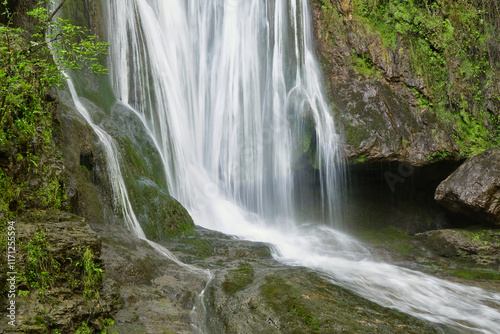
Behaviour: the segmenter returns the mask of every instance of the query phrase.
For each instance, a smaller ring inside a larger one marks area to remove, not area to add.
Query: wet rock
[[[195,317],[197,313],[192,311],[197,302],[197,296],[205,288],[207,276],[177,264],[154,249],[146,242],[132,235],[121,226],[108,227],[109,229],[101,231],[103,246],[102,258],[106,266],[106,276],[115,282],[122,303],[118,311],[113,317],[116,323],[114,327],[121,333],[193,333],[193,325],[196,321]]]
[[[215,316],[209,318],[211,328],[213,332],[240,333],[324,333],[357,332],[384,333],[394,332],[409,333],[438,333],[443,332],[438,327],[399,313],[391,311],[368,301],[332,284],[328,278],[303,268],[288,268],[280,265],[266,266],[254,261],[241,262],[237,267],[232,267],[228,270],[218,272],[208,293],[209,307]],[[246,284],[240,284],[238,289],[226,290],[225,283],[232,282],[237,285],[242,281],[242,268],[246,268]]]
[[[458,219],[467,220],[464,222],[476,222],[493,224],[500,227],[500,149],[492,149],[469,159],[437,187],[435,194],[435,200],[450,211],[456,214]]]
[[[416,235],[416,239],[421,241],[429,248],[437,254],[444,257],[455,257],[463,259],[475,264],[486,265],[495,265],[500,264],[500,234],[496,230],[473,229],[445,229],[443,230],[430,231]]]
[[[277,262],[272,256],[268,245],[235,239],[217,232],[201,229],[197,229],[199,239],[211,246],[212,252],[207,256],[200,257],[191,255],[187,258],[192,264],[208,266],[214,275],[205,293],[208,333],[323,333],[352,332],[387,333],[393,332],[404,333],[442,333],[443,329],[439,325],[431,324],[377,305],[333,284],[329,278],[305,268],[286,266]],[[178,250],[182,249],[174,244],[170,245]]]
[[[345,139],[344,148],[346,157],[354,163],[361,164],[373,162],[406,162],[418,167],[440,160],[454,160],[458,158],[458,149],[452,134],[442,121],[428,108],[421,108],[415,91],[426,92],[421,78],[414,75],[409,58],[401,41],[395,51],[385,46],[382,38],[352,17],[355,4],[350,1],[331,1],[313,0],[311,5],[313,13],[313,24],[319,57],[325,77],[328,94]]]
[[[110,317],[116,304],[116,296],[113,285],[108,281],[102,282],[101,276],[93,276],[93,283],[85,283],[90,271],[84,268],[86,263],[91,266],[90,270],[102,269],[103,265],[100,259],[101,243],[97,235],[82,218],[68,213],[53,211],[29,210],[16,219],[16,268],[17,272],[16,303],[16,327],[9,326],[6,322],[8,318],[2,313],[0,328],[4,329],[3,333],[45,333],[57,331],[64,333],[72,333],[83,323],[92,330],[103,330],[103,319]],[[2,306],[2,312],[7,308]],[[41,273],[38,266],[43,269]]]
[[[361,235],[357,234],[370,250],[375,260],[381,261],[416,270],[448,280],[489,290],[500,291],[500,229],[485,229],[477,226],[465,229],[448,229],[428,231],[411,236],[394,227],[373,229],[369,229]]]
[[[103,219],[106,212],[112,212],[113,196],[108,176],[104,150],[97,136],[83,118],[71,108],[75,108],[68,92],[64,91],[59,91],[61,102],[58,108],[58,117],[60,125],[59,137],[65,171],[65,189],[69,210],[75,214],[83,216],[94,227],[111,218]],[[80,157],[92,155],[92,171],[85,166],[85,160]]]

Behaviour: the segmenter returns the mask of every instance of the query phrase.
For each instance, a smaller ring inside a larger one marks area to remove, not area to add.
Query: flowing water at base
[[[496,333],[500,328],[500,294],[435,278],[418,272],[372,260],[369,252],[362,244],[335,229],[341,226],[343,189],[345,174],[339,154],[339,141],[321,85],[321,77],[312,46],[309,9],[306,0],[192,0],[108,0],[104,5],[107,9],[109,40],[111,47],[110,65],[112,84],[119,100],[134,110],[149,132],[162,157],[170,193],[186,207],[198,225],[242,238],[270,243],[275,258],[287,264],[312,268],[328,275],[333,283],[343,286],[372,301],[430,321],[446,324],[465,332]],[[327,226],[298,221],[295,212],[305,209],[296,203],[307,203],[301,192],[303,184],[298,176],[297,167],[303,161],[319,169],[322,215]],[[119,171],[114,142],[93,125],[107,150],[108,164],[116,164],[117,171],[110,167],[113,187],[129,226],[139,237],[144,238],[122,181],[113,179]],[[153,243],[153,247],[171,257],[169,251]],[[210,273],[203,271],[210,281]]]

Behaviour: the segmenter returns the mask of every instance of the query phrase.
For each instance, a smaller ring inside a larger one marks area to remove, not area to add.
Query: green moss
[[[351,57],[352,63],[352,67],[360,74],[366,77],[372,77],[380,79],[382,78],[381,72],[375,67],[369,56],[363,55],[359,55],[353,50]]]
[[[181,245],[177,248],[183,252],[183,253],[188,254],[195,256],[199,259],[204,259],[209,257],[213,255],[213,248],[207,241],[201,240],[197,234],[189,231],[179,239]]]
[[[0,173],[0,213],[8,214],[9,210],[9,206],[14,200],[18,198],[18,194],[16,190],[19,189],[18,188],[11,178],[4,173]]]
[[[381,228],[371,227],[366,227],[360,230],[354,232],[356,236],[366,243],[376,246],[380,246],[388,248],[398,252],[403,255],[409,255],[415,247],[411,243],[411,238],[408,234],[401,230],[393,226],[386,226]]]
[[[361,164],[365,162],[366,160],[366,154],[362,154],[362,155],[355,157],[350,161],[354,164]]]
[[[304,153],[308,151],[309,151],[311,145],[312,139],[312,135],[313,135],[312,131],[308,131],[304,133],[302,137],[302,152]]]
[[[135,151],[133,147],[132,146],[130,139],[126,138],[123,143],[123,147],[125,150],[125,159],[129,165],[130,163],[132,167],[133,168],[136,175],[144,175],[148,172],[142,160]]]
[[[111,108],[117,101],[108,76],[102,75],[97,76],[88,71],[70,71],[71,76],[74,81],[79,83],[75,87],[79,96],[85,97],[103,111],[109,115]],[[61,9],[62,16],[70,21],[74,24],[90,29],[94,33],[98,35],[103,36],[102,18],[101,7],[100,3],[95,1],[67,1]],[[97,59],[98,64],[106,67],[107,57],[100,55]]]
[[[289,323],[296,323],[298,322],[305,327],[305,330],[309,333],[319,333],[321,328],[321,321],[315,316],[314,311],[310,306],[306,299],[303,298],[304,294],[277,274],[272,275],[268,275],[265,279],[265,283],[261,285],[260,290],[263,297],[267,303],[271,306],[273,310]]]
[[[362,142],[367,138],[369,138],[370,133],[369,129],[366,128],[366,125],[352,125],[348,122],[350,121],[345,121],[344,124],[344,129],[346,140],[349,143],[355,147],[355,148],[360,147]]]
[[[49,176],[48,180],[46,181],[44,186],[41,187],[36,190],[31,198],[32,201],[37,202],[44,208],[49,209],[57,210],[61,209],[63,204],[66,200],[66,194],[64,188],[64,184],[61,180],[60,174],[58,172],[54,173],[48,170],[48,167],[43,166],[42,173]]]
[[[487,271],[475,270],[453,270],[455,271],[451,271],[451,274],[457,277],[473,280],[477,279],[488,280],[500,280],[500,272],[491,270]]]
[[[225,280],[222,284],[223,291],[229,295],[232,295],[239,291],[244,289],[253,282],[255,272],[253,267],[248,263],[240,264],[238,268],[229,272],[226,276]]]
[[[146,234],[151,240],[158,240],[177,237],[194,233],[195,226],[191,217],[184,207],[176,200],[161,190],[158,186],[148,179],[143,178],[129,187],[129,195],[134,199],[135,203],[136,212]]]

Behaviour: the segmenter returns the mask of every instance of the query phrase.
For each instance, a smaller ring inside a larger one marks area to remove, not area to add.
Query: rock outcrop
[[[498,230],[474,230],[444,229],[425,232],[416,236],[417,239],[423,241],[425,245],[437,254],[443,257],[450,258],[459,258],[473,263],[477,265],[498,265],[500,262],[500,235]]]
[[[481,222],[485,221],[500,227],[500,149],[494,149],[482,153],[469,159],[444,181],[437,188],[435,194],[436,201],[460,218],[464,218],[472,222],[476,221]]]
[[[0,327],[2,333],[67,333],[82,332],[83,328],[94,331],[104,330],[108,318],[119,300],[108,280],[103,284],[101,253],[101,242],[97,235],[82,218],[68,213],[46,210],[29,210],[15,220],[14,224],[16,235],[16,260],[15,264],[16,278],[16,311],[15,326],[8,325],[6,300],[1,301],[2,308]],[[5,276],[1,276],[0,281],[5,280]]]
[[[373,162],[405,162],[417,167],[440,161],[458,160],[460,156],[468,156],[494,146],[496,128],[494,124],[499,110],[495,96],[497,88],[488,88],[481,83],[476,91],[474,77],[456,78],[475,56],[458,44],[446,44],[444,36],[449,32],[439,25],[450,24],[457,31],[464,31],[463,35],[452,38],[474,41],[475,26],[468,25],[458,17],[448,17],[454,10],[446,4],[441,4],[431,11],[422,6],[403,3],[395,4],[372,4],[368,1],[334,0],[312,0],[311,4],[313,15],[313,24],[318,50],[318,54],[325,77],[327,91],[340,127],[344,133],[346,155],[352,163],[361,164]],[[471,96],[466,95],[473,91],[481,95],[481,100],[476,100]],[[470,11],[477,14],[479,10],[471,5]],[[484,81],[495,82],[494,75]],[[438,67],[433,64],[437,61],[441,62]],[[496,71],[493,65],[492,73]]]
[[[348,1],[342,1],[337,10],[334,4],[328,10],[317,5],[312,7],[315,15],[314,26],[317,37],[318,47],[327,83],[328,94],[338,110],[337,116],[344,132],[346,154],[354,162],[395,161],[406,162],[416,166],[421,166],[429,163],[433,156],[443,154],[455,156],[458,150],[451,134],[429,109],[420,109],[416,97],[410,89],[423,89],[423,81],[412,74],[411,65],[407,55],[386,48],[381,37],[366,30],[364,26],[352,18],[352,4]],[[331,13],[340,9],[341,17]]]

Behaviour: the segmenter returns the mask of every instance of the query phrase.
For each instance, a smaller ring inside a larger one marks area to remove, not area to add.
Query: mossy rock
[[[251,270],[250,263],[240,264],[238,268],[228,271],[222,284],[226,284],[226,292],[223,285],[219,294],[216,289],[211,289],[207,295],[209,308],[218,319],[211,324],[215,332],[224,332],[248,334],[260,332],[269,333],[416,333],[446,333],[445,329],[439,325],[429,323],[375,304],[331,283],[327,277],[303,268],[283,267],[251,261]],[[229,284],[234,277],[239,284]],[[222,321],[218,325],[216,321]]]
[[[231,271],[226,275],[226,280],[222,284],[222,288],[225,293],[232,295],[242,290],[246,287],[253,282],[255,272],[251,264],[247,263],[243,263],[238,266],[238,268]]]
[[[148,238],[152,240],[160,240],[175,237],[184,234],[193,234],[195,225],[191,217],[185,208],[176,200],[166,193],[157,185],[149,179],[143,177],[136,182],[134,186],[129,188],[129,196],[133,198],[136,214]]]

